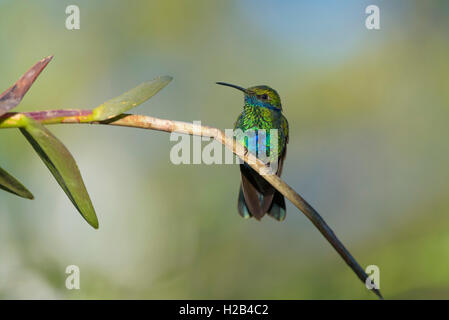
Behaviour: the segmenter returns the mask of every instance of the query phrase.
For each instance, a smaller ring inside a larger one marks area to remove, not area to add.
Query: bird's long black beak
[[[245,93],[247,93],[247,90],[245,88],[235,85],[223,82],[216,82],[216,84],[230,87],[237,89]]]

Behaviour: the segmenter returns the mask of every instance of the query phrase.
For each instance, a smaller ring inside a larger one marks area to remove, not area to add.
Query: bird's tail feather
[[[246,204],[241,184],[240,187],[238,201],[238,211],[241,216],[246,219],[250,218],[252,216]]]
[[[279,221],[283,221],[286,217],[286,206],[284,197],[281,193],[276,190],[272,201],[270,209],[269,209],[267,214],[275,219]]]
[[[286,208],[284,196],[276,190],[272,201],[269,207],[267,214],[279,221],[283,221],[286,217]],[[241,216],[246,219],[250,218],[253,216],[247,206],[244,195],[243,190],[241,185],[240,187],[238,201],[238,211]],[[262,204],[264,202],[262,198],[261,200]]]

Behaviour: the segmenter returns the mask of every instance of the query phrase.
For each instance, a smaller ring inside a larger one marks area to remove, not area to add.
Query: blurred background
[[[317,209],[364,268],[372,263],[380,267],[380,288],[386,299],[449,299],[449,126],[449,1],[259,1],[50,1],[0,0],[0,91],[7,88],[38,60],[53,53],[55,57],[17,108],[17,112],[61,108],[91,108],[159,75],[173,75],[173,83],[132,112],[183,121],[201,120],[203,124],[231,129],[244,103],[240,92],[215,85],[214,81],[225,81],[246,87],[262,84],[270,85],[280,93],[285,114],[290,122],[290,140],[283,178]],[[48,128],[67,145],[77,161],[100,220],[100,230],[94,230],[81,217],[36,154],[16,128],[0,131],[0,164],[23,183],[36,195],[32,202],[0,191],[0,298],[15,299],[90,298],[129,299],[375,299],[310,222],[288,202],[286,222],[280,223],[267,217],[261,221],[240,219],[236,207],[240,175],[237,165],[172,165],[168,155],[173,144],[166,133],[127,128],[81,125],[56,125]],[[65,7],[76,3],[81,10],[81,29],[70,31],[65,28]],[[66,267],[73,264],[80,267],[81,290],[66,290]],[[372,3],[380,7],[380,30],[367,30],[365,8]]]

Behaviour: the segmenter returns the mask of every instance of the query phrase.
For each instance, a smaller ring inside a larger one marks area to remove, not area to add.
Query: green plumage
[[[286,118],[282,115],[281,111],[273,110],[249,104],[245,104],[243,112],[239,115],[233,129],[240,129],[244,132],[250,130],[254,130],[256,133],[260,130],[265,130],[266,134],[266,144],[267,152],[268,154],[272,146],[270,132],[271,129],[278,129],[278,141],[277,154],[273,155],[276,157],[281,157],[288,140],[288,123]],[[240,141],[249,151],[256,154],[258,150],[246,140],[240,139]],[[265,150],[261,150],[262,153]]]
[[[245,89],[237,86],[224,83],[217,83],[232,87],[244,92],[244,109],[237,119],[234,128],[242,130],[242,135],[237,134],[236,139],[245,146],[248,150],[259,158],[272,164],[276,164],[276,173],[279,177],[282,172],[283,164],[286,154],[286,146],[288,142],[288,122],[282,113],[282,107],[279,95],[275,90],[267,86],[256,86]],[[267,213],[267,214],[280,221],[284,220],[286,215],[284,196],[276,190],[261,176],[247,164],[244,163],[240,165],[242,180],[238,200],[238,210],[241,216],[245,218],[254,217],[259,220]],[[277,133],[278,139],[276,144],[273,135]],[[269,131],[276,128],[276,133]],[[265,131],[263,134],[261,130]]]

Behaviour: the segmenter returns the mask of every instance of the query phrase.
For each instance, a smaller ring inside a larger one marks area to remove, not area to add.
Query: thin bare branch
[[[158,78],[156,82],[147,83],[146,86],[133,89],[133,100],[138,92],[138,101],[131,101],[128,96],[130,92],[108,102],[110,110],[104,110],[104,104],[94,110],[56,110],[22,113],[5,113],[19,104],[23,97],[42,71],[51,60],[52,55],[38,62],[21,77],[15,84],[0,95],[0,128],[25,128],[30,118],[42,124],[75,123],[84,123],[123,126],[169,132],[173,132],[211,137],[228,148],[255,170],[276,189],[294,204],[318,229],[361,280],[365,283],[368,277],[364,270],[345,247],[317,211],[311,206],[295,191],[275,174],[265,174],[271,170],[254,155],[250,153],[232,137],[228,137],[219,129],[190,123],[163,119],[147,116],[122,114],[116,117],[102,121],[93,121],[103,119],[108,116],[125,111],[148,99],[162,88],[170,81],[171,77]],[[373,292],[382,299],[379,289],[373,288]],[[138,91],[143,88],[148,89],[143,92]],[[111,110],[115,112],[110,115]]]
[[[51,111],[32,112],[22,114],[18,113],[9,113],[0,118],[0,129],[2,122],[2,117],[4,122],[20,122],[20,118],[23,114],[44,124],[71,123],[86,123],[129,127],[187,134],[192,135],[198,135],[210,137],[227,147],[241,159],[246,162],[255,170],[260,173],[268,172],[269,168],[254,155],[248,152],[241,144],[237,143],[233,137],[227,137],[221,129],[205,126],[201,126],[191,123],[157,118],[149,116],[123,114],[115,118],[99,122],[92,122],[90,119],[91,110],[55,110]],[[321,233],[356,274],[361,281],[365,283],[368,277],[364,270],[350,253],[315,209],[310,205],[293,189],[279,177],[274,174],[262,174],[262,177],[294,204],[318,229]],[[373,292],[380,298],[382,298],[380,291],[373,287]]]

